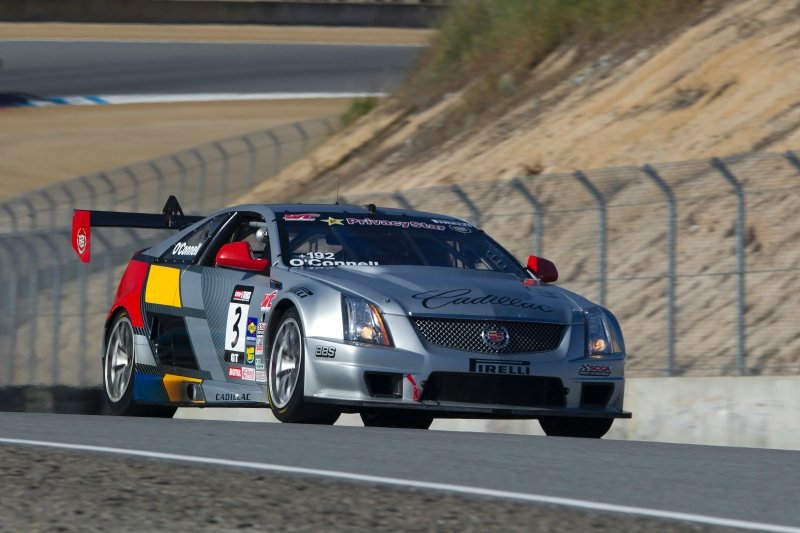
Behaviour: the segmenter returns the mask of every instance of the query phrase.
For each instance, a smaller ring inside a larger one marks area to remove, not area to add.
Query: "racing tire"
[[[585,438],[591,438],[598,439],[604,436],[612,426],[614,418],[593,418],[571,417],[544,417],[539,419],[539,423],[546,436]]]
[[[290,423],[333,425],[340,416],[340,411],[330,406],[309,403],[304,400],[305,350],[305,339],[302,323],[296,310],[292,307],[282,315],[271,343],[268,367],[268,389],[270,408],[275,417],[281,422]]]
[[[417,429],[428,430],[433,421],[434,417],[423,413],[412,412],[399,410],[379,410],[375,411],[366,411],[359,413],[365,427],[381,427],[396,428]]]
[[[178,408],[172,406],[152,405],[142,405],[133,403],[133,394],[135,379],[135,347],[133,327],[126,312],[121,312],[115,317],[107,339],[102,361],[103,371],[103,390],[105,413],[118,416],[133,416],[171,418]]]

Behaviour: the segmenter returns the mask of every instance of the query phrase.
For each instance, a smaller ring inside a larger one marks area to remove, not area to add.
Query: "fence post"
[[[598,232],[599,276],[599,305],[605,306],[606,283],[607,225],[607,217],[605,201],[600,191],[596,188],[582,171],[577,171],[573,174],[576,178],[592,196],[597,206],[598,210],[599,225]]]
[[[62,184],[60,188],[64,194],[67,198],[69,206],[68,214],[71,216],[76,207],[75,197],[70,189],[65,185],[67,184]]]
[[[148,166],[154,171],[158,185],[157,185],[155,197],[156,196],[154,207],[154,210],[157,211],[162,207],[165,201],[164,194],[164,175],[162,171],[155,160],[150,161]]]
[[[667,351],[666,376],[672,376],[674,371],[675,328],[676,288],[676,227],[677,221],[675,197],[671,189],[652,166],[648,164],[642,167],[642,171],[658,186],[663,193],[666,200],[668,209],[667,230],[667,320]]]
[[[534,241],[533,245],[534,255],[538,256],[542,256],[543,236],[543,207],[534,194],[529,191],[522,182],[520,178],[515,178],[511,181],[513,186],[534,208]]]
[[[28,214],[30,218],[30,229],[32,230],[37,228],[37,212],[33,206],[28,196],[22,196],[21,201],[26,207],[28,211]]]
[[[799,171],[800,171],[800,159],[798,159],[797,155],[792,151],[787,151],[784,155],[785,157],[789,162],[791,164]]]
[[[392,197],[398,204],[401,208],[410,210],[414,209],[412,205],[406,198],[406,197],[399,192],[397,192],[392,195]]]
[[[265,133],[273,142],[274,152],[273,170],[271,176],[277,175],[280,171],[281,165],[282,150],[280,140],[275,134],[272,130],[266,130]]]
[[[37,330],[34,326],[37,322],[36,318],[38,313],[38,271],[40,264],[38,254],[27,238],[21,237],[16,240],[23,245],[30,260],[30,267],[27,272],[28,276],[28,313],[27,313],[29,333],[29,341],[26,349],[35,356],[27,358],[28,368],[28,384],[33,385],[35,380],[35,368],[36,356],[38,352],[36,348]]]
[[[226,202],[228,187],[228,153],[221,145],[219,142],[214,142],[213,146],[221,155],[222,167],[220,177],[220,187],[219,192],[221,199],[215,207],[216,208],[223,206]]]
[[[733,188],[737,198],[737,216],[735,224],[737,275],[738,280],[737,287],[737,353],[736,366],[738,375],[746,374],[745,359],[746,342],[745,335],[745,267],[745,247],[744,243],[745,217],[746,211],[744,191],[742,185],[735,176],[719,158],[711,159],[711,164]]]
[[[114,210],[116,206],[116,188],[108,176],[105,172],[100,172],[98,175],[98,179],[99,179],[106,183],[108,187],[109,199],[107,205],[109,210]]]
[[[179,199],[182,197],[185,186],[186,176],[186,168],[179,156],[176,154],[171,158],[177,167],[179,172],[179,177],[177,190],[176,195]]]
[[[473,220],[472,224],[480,228],[481,224],[481,212],[464,191],[462,188],[455,184],[450,187],[450,191],[458,197],[466,206],[471,213]]]
[[[198,169],[199,169],[198,184],[198,209],[202,212],[204,208],[205,185],[207,169],[205,160],[197,148],[191,150],[192,155],[198,160],[199,164]]]
[[[11,232],[16,233],[19,229],[17,216],[8,204],[9,203],[3,203],[3,208],[8,212],[11,223]]]
[[[248,190],[252,189],[254,184],[255,176],[256,163],[257,153],[254,145],[250,137],[246,135],[242,137],[243,142],[247,145],[248,149],[248,163],[247,180]]]
[[[306,154],[308,150],[309,138],[307,133],[303,127],[300,123],[295,123],[294,126],[300,134],[302,141],[302,146],[301,153]]]
[[[90,202],[89,209],[92,210],[96,209],[96,190],[94,187],[85,176],[80,177],[80,182],[86,187],[89,192],[90,198]]]
[[[62,274],[61,269],[64,262],[64,258],[60,252],[59,243],[52,241],[50,234],[43,234],[39,236],[45,241],[48,247],[58,259],[58,264],[50,269],[53,277],[53,298],[51,303],[52,307],[53,319],[51,322],[52,331],[51,354],[51,385],[58,385],[60,376],[59,348],[61,318],[62,282]]]
[[[55,201],[45,188],[38,191],[38,192],[46,201],[49,205],[50,209],[50,217],[49,226],[51,229],[56,227],[56,215],[57,205]]]
[[[8,273],[7,288],[7,299],[5,315],[5,323],[8,334],[6,356],[4,363],[4,385],[12,385],[15,372],[14,368],[17,332],[16,313],[18,288],[17,272],[9,268],[3,271]],[[8,243],[6,239],[0,238],[0,245],[5,251],[9,263],[13,262],[13,258],[16,257],[14,248]]]
[[[133,193],[131,201],[131,211],[136,212],[138,211],[139,207],[140,189],[140,185],[138,177],[128,166],[123,167],[123,172],[130,178],[133,188]]]

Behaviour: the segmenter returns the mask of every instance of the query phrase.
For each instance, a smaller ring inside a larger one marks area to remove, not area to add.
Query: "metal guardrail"
[[[794,293],[800,282],[800,236],[795,205],[800,197],[800,160],[792,151],[782,154],[753,153],[718,159],[547,175],[521,176],[513,180],[448,186],[340,198],[341,203],[371,203],[453,214],[479,224],[521,259],[532,253],[554,259],[561,269],[560,285],[608,306],[620,319],[626,334],[629,376],[800,374],[800,349],[794,316],[800,312],[800,301]],[[72,256],[67,225],[73,208],[159,211],[167,194],[177,194],[187,212],[207,212],[224,206],[311,149],[334,128],[329,121],[312,121],[213,143],[159,159],[79,178],[0,205],[0,289],[0,386],[39,384],[91,387],[99,383],[96,342],[121,273],[133,251],[160,237],[160,232],[124,229],[105,229],[94,232],[93,263],[84,266]]]

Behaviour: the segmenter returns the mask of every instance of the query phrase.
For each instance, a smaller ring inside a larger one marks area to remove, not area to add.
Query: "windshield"
[[[277,216],[281,241],[283,263],[288,266],[309,267],[411,265],[488,270],[514,274],[521,278],[529,277],[511,255],[483,232],[465,222],[452,220],[378,214],[374,217],[341,213],[285,213]]]

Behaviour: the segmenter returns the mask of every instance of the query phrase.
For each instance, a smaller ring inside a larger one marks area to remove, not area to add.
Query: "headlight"
[[[622,347],[613,328],[610,327],[602,310],[599,308],[590,308],[585,311],[587,348],[585,354],[589,357],[600,357],[611,354],[622,352]]]
[[[344,337],[347,341],[386,346],[392,346],[390,337],[380,310],[378,306],[360,298],[348,296],[343,296],[344,328]]]

